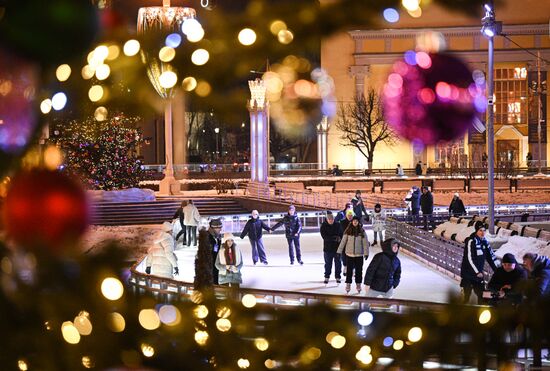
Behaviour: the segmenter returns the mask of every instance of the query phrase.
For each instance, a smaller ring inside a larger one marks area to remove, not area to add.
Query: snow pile
[[[524,254],[529,253],[536,253],[536,254],[549,256],[550,252],[550,246],[547,242],[531,237],[514,236],[510,236],[507,243],[503,244],[496,252],[497,257],[501,258],[507,253],[511,253],[515,255],[516,259],[521,260]]]
[[[88,191],[93,201],[100,202],[134,202],[155,201],[156,197],[154,191],[149,189],[129,188],[130,189],[108,191],[98,190],[92,190]]]

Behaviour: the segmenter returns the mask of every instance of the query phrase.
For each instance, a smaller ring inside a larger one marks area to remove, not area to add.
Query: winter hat
[[[460,197],[458,192],[454,194],[454,198],[455,197],[459,198]]]
[[[331,212],[330,210],[326,212],[326,218],[329,219],[333,219],[334,217],[332,211]]]
[[[234,240],[233,234],[231,233],[226,232],[225,234],[224,232],[223,238],[225,241],[230,240]]]
[[[172,230],[172,223],[167,221],[163,223],[161,227],[162,230],[167,232],[171,232]]]
[[[352,220],[356,220],[360,222],[360,218],[358,216],[354,216]]]
[[[506,263],[517,264],[517,262],[514,255],[510,253],[505,253],[502,259],[502,263]]]
[[[484,228],[485,228],[485,224],[481,221],[477,221],[474,225],[475,232],[476,232],[481,229]]]
[[[209,223],[209,226],[212,228],[218,227],[222,227],[222,224],[220,218],[216,218],[218,219],[211,219]]]
[[[381,204],[377,203],[378,204],[375,204],[374,208],[377,209],[381,209]]]
[[[346,212],[346,216],[350,215],[354,216],[356,214],[352,211],[354,210],[347,210]]]

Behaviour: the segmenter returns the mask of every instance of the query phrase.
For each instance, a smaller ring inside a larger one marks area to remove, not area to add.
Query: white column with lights
[[[253,81],[249,81],[249,86],[251,94],[251,98],[248,103],[248,109],[250,113],[250,154],[251,182],[266,183],[267,185],[269,173],[269,105],[266,99],[266,88],[263,80],[257,79]]]
[[[321,170],[327,170],[328,166],[327,138],[329,129],[330,129],[330,124],[327,116],[323,116],[321,122],[316,126],[317,130],[317,156],[318,168]]]

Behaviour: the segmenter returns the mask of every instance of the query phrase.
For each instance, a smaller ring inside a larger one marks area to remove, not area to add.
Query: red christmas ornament
[[[485,83],[483,79],[474,81],[472,73],[464,63],[456,58],[445,54],[429,54],[425,52],[407,51],[403,60],[396,61],[383,89],[384,113],[387,120],[400,135],[418,145],[427,145],[434,144],[440,141],[448,141],[461,137],[471,125],[478,114],[485,111],[486,104],[485,93]]]
[[[30,248],[47,248],[50,252],[59,253],[76,242],[86,229],[89,222],[89,207],[85,192],[77,182],[58,172],[46,170],[34,170],[18,174],[13,180],[5,200],[3,212],[4,224],[8,237],[12,238],[19,246]]]

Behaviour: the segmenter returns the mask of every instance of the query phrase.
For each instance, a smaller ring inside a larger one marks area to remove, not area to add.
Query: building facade
[[[543,87],[537,90],[538,71],[541,83],[547,80],[547,62],[550,58],[550,48],[548,2],[530,0],[519,2],[507,0],[496,9],[497,20],[503,21],[503,32],[507,37],[495,36],[494,98],[495,102],[495,160],[497,165],[506,163],[526,167],[528,154],[532,157],[531,166],[537,166],[539,158],[538,124],[541,120],[541,157],[544,167],[549,156],[547,141],[548,96]],[[469,17],[463,14],[450,13],[434,5],[428,5],[420,18],[412,18],[405,13],[397,23],[381,25],[379,29],[347,31],[323,40],[321,50],[321,64],[335,80],[336,99],[341,102],[352,102],[355,95],[365,93],[370,88],[381,91],[393,62],[403,57],[404,52],[415,49],[418,38],[430,31],[443,36],[446,46],[446,51],[467,63],[472,71],[479,70],[487,73],[487,41],[480,32],[482,8],[477,16]],[[413,167],[419,160],[430,167],[453,166],[482,166],[486,152],[486,134],[473,129],[453,142],[442,143],[418,149],[406,140],[400,140],[398,144],[390,147],[382,145],[376,149],[373,168],[394,168],[399,162],[404,168]],[[355,148],[342,146],[340,135],[335,125],[331,125],[328,142],[328,164],[337,164],[342,168],[367,168],[367,160]],[[541,57],[537,63],[537,52]]]

